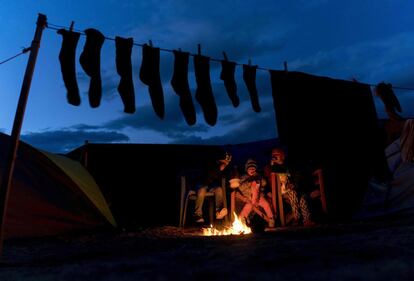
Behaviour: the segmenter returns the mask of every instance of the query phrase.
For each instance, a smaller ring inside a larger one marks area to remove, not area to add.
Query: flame
[[[211,224],[209,228],[203,228],[203,235],[206,236],[211,236],[232,235],[251,234],[251,229],[239,219],[239,217],[233,212],[234,221],[233,221],[231,226],[220,230],[212,226]]]

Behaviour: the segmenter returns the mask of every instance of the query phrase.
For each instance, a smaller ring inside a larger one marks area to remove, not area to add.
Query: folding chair
[[[187,211],[189,201],[195,201],[197,198],[197,192],[193,189],[194,187],[192,183],[187,180],[188,176],[182,175],[180,178],[181,189],[180,206],[180,214],[179,227],[184,227],[186,223]],[[215,216],[215,197],[214,192],[207,192],[205,195],[205,202],[208,202],[209,210],[209,221],[210,223],[214,222]],[[226,182],[224,177],[221,181],[221,186],[223,190],[223,207],[227,209],[226,186]],[[226,216],[225,221],[227,222],[229,216]]]
[[[288,218],[285,214],[284,209],[284,205],[283,198],[281,190],[281,184],[279,178],[279,174],[272,172],[271,175],[270,180],[272,195],[272,206],[274,212],[279,214],[280,224],[283,228],[286,225]],[[323,177],[323,173],[321,169],[316,169],[312,174],[314,177],[314,183],[317,189],[313,191],[310,195],[311,199],[316,199],[320,200],[323,212],[327,215],[328,211],[326,202],[326,198],[325,187]]]

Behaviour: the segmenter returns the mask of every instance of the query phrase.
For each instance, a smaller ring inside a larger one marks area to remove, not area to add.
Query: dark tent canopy
[[[116,223],[101,191],[92,177],[80,163],[61,155],[52,154],[47,152],[38,150],[24,142],[20,142],[15,165],[6,213],[4,229],[6,238],[23,237],[29,237],[51,235],[87,229],[108,225],[116,226]],[[9,147],[10,137],[4,134],[0,134],[0,161],[1,167],[0,171],[4,171],[7,148]]]

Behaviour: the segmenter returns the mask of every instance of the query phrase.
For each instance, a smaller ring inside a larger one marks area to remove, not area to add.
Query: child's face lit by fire
[[[283,165],[285,160],[285,156],[284,152],[278,149],[272,151],[272,157],[271,162],[272,166],[274,164]]]
[[[250,176],[252,176],[256,174],[256,168],[254,167],[249,167],[247,170],[247,174]]]

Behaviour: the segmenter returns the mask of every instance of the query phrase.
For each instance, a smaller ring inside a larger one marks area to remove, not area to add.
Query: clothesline
[[[53,24],[48,22],[47,28],[54,30],[65,29],[69,29],[65,26]],[[392,87],[393,89],[404,90],[414,91],[414,88],[405,87],[393,86]],[[174,50],[171,49],[159,48],[160,50],[161,51],[173,53]],[[262,70],[268,71],[273,70],[273,69],[261,67],[257,66],[257,69]],[[83,32],[84,31],[74,29],[72,28],[71,30],[78,32],[83,36],[87,35]],[[374,86],[378,85],[373,83],[368,83],[357,81],[360,83],[375,87]],[[145,45],[144,44],[136,43],[134,40],[133,45],[137,46],[141,47]],[[211,61],[219,62],[223,61],[222,60],[214,58],[210,58]],[[105,37],[105,39],[113,41],[115,41],[115,39],[110,37]],[[234,62],[237,65],[243,65],[242,63]],[[228,59],[224,51],[223,54],[225,57],[225,59]],[[190,56],[195,56],[195,54],[189,53]],[[351,81],[353,80],[349,80],[347,81]],[[249,62],[250,64],[250,59]],[[286,69],[286,64],[285,67]]]
[[[58,30],[62,28],[67,29],[67,27],[48,23],[47,29],[48,28],[54,30]],[[162,51],[173,53],[173,50],[169,49],[161,48],[159,48],[161,52]],[[78,32],[82,35],[85,36],[86,34],[80,30],[72,29],[74,31]],[[210,58],[211,61],[219,62],[223,61],[222,60],[214,58]],[[257,69],[269,71],[272,69],[267,68],[257,67]],[[145,45],[143,44],[142,44],[134,42],[133,45],[135,46],[139,46],[141,47]],[[105,35],[105,39],[108,40],[115,41],[115,39],[110,37],[106,37]],[[237,65],[243,65],[243,64],[236,62],[234,63]],[[195,54],[189,53],[190,56],[195,56]]]
[[[0,65],[1,65],[18,57],[21,55],[30,51],[30,47],[27,47],[15,55],[4,60],[0,61]],[[62,28],[66,29],[66,27],[50,23],[49,22],[47,28],[54,30],[58,30]],[[393,89],[404,90],[414,91],[414,88],[405,87],[393,86],[392,87]],[[169,52],[174,52],[171,49],[159,48],[161,52],[162,51]],[[270,71],[272,69],[260,67],[258,65],[257,69],[262,70]],[[376,84],[371,83],[359,82],[370,86],[376,86]],[[141,44],[134,42],[133,45],[142,47],[145,44]],[[221,62],[221,60],[220,59],[210,58],[211,61]],[[85,37],[85,33],[81,31],[73,29],[74,31],[78,32]],[[113,41],[115,41],[115,38],[105,37],[105,39]],[[243,64],[236,62],[234,63],[237,65],[243,65]],[[190,53],[190,56],[194,56],[194,54]]]
[[[6,59],[2,61],[0,61],[0,65],[12,60],[13,59],[14,59],[23,54],[29,51],[30,49],[30,47],[25,47],[27,48],[23,48],[22,51],[21,51],[15,55]]]

